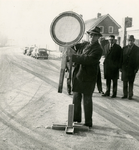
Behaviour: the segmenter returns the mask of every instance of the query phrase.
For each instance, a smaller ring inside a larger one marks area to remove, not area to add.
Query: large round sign
[[[64,12],[62,13],[54,19],[51,25],[50,30],[52,38],[54,41],[56,43],[61,46],[66,47],[68,47],[74,45],[78,42],[80,41],[84,34],[85,28],[84,22],[81,16],[74,12],[70,11],[66,12]]]

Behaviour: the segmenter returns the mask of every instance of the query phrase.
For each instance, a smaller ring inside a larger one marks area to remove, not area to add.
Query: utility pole
[[[124,47],[126,44],[126,31],[125,22],[125,18],[123,18],[122,25],[122,30],[121,43],[121,47]]]
[[[122,26],[122,30],[121,43],[121,47],[124,47],[126,45],[127,31],[126,29],[129,27],[132,27],[132,18],[126,17],[127,18],[123,18]]]

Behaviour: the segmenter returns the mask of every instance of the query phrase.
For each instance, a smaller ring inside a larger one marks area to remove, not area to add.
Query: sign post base
[[[78,123],[73,123],[73,119],[74,109],[74,104],[70,104],[69,106],[68,117],[68,125],[64,124],[53,124],[52,129],[59,130],[66,130],[64,131],[68,134],[74,134],[74,132],[84,131],[88,131],[89,129],[89,127],[82,125],[84,124]]]

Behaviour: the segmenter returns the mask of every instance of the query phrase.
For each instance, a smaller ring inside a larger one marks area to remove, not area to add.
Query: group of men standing
[[[122,48],[117,44],[115,42],[115,37],[114,35],[110,35],[109,38],[109,42],[107,45],[103,46],[102,47],[104,51],[104,58],[105,56],[104,63],[104,77],[106,80],[106,92],[101,96],[110,96],[111,82],[112,80],[113,84],[112,90],[112,94],[111,98],[115,98],[117,95],[117,86],[119,75],[119,71],[121,71],[121,78],[123,82],[123,95],[122,99],[127,98],[131,100],[133,96],[133,87],[136,73],[137,73],[139,66],[139,47],[138,47],[134,44],[135,40],[133,35],[129,36],[128,41],[128,45]]]
[[[74,47],[72,47],[72,52],[68,54],[67,55],[68,58],[72,60],[74,64],[74,68],[72,78],[73,103],[74,105],[74,122],[81,122],[82,116],[81,103],[83,98],[84,111],[85,117],[85,125],[89,127],[93,127],[93,121],[92,117],[93,111],[93,104],[92,97],[95,87],[96,83],[98,79],[98,74],[100,71],[99,65],[102,54],[104,54],[105,59],[104,60],[104,77],[106,80],[106,92],[102,95],[105,96],[110,96],[111,82],[112,81],[113,83],[112,96],[110,97],[115,98],[117,95],[117,86],[119,75],[119,70],[120,70],[122,74],[123,86],[123,97],[121,98],[127,98],[132,99],[133,95],[133,87],[135,76],[138,70],[139,66],[139,49],[134,43],[135,40],[133,35],[129,37],[128,41],[128,45],[122,49],[115,41],[115,37],[116,36],[112,35],[109,37],[109,41],[106,45],[102,45],[99,41],[99,40],[102,35],[100,32],[100,28],[99,27],[95,27],[94,29],[87,31],[89,39],[88,41],[74,45]]]

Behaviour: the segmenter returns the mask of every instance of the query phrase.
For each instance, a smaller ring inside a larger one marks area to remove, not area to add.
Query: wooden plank
[[[67,134],[73,134],[74,132],[73,122],[74,110],[74,104],[70,104],[69,106],[68,113],[68,124],[65,130]]]
[[[82,124],[74,124],[73,127],[67,127],[67,125],[65,124],[53,124],[52,127],[53,130],[65,130],[67,134],[74,134],[72,133],[76,132],[85,131],[83,132],[89,131],[89,127],[85,126]]]
[[[69,47],[65,47],[63,51],[62,59],[61,63],[61,67],[59,80],[58,93],[62,93],[64,80],[65,70],[67,66],[67,61],[68,61],[66,56],[67,52],[68,54],[72,53],[72,49]],[[72,72],[72,57],[70,57],[69,62],[69,83],[71,86]]]
[[[63,87],[64,78],[66,66],[67,60],[67,58],[65,54],[67,52],[67,48],[65,47],[63,51],[62,59],[61,63],[61,67],[59,80],[58,91],[58,93],[62,93]]]
[[[73,126],[73,122],[74,110],[74,104],[70,104],[69,106],[68,115],[68,126],[71,127]]]
[[[70,68],[69,69],[69,82],[68,85],[69,83],[71,88],[72,75],[72,65],[73,67],[72,61],[72,57],[70,57],[69,64]],[[67,50],[70,52],[68,53],[71,53],[71,49]]]
[[[52,129],[57,130],[65,130],[65,129],[67,125],[61,124],[53,124]]]

